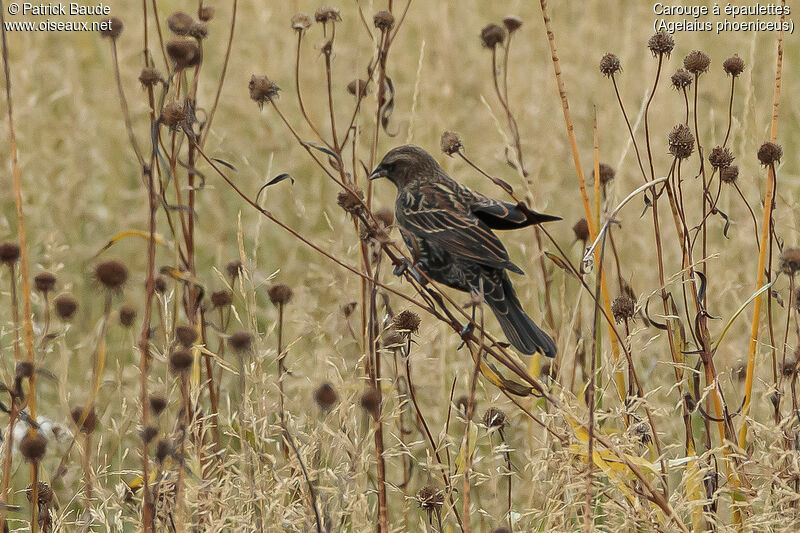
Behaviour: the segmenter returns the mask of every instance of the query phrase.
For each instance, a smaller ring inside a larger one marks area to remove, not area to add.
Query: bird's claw
[[[458,346],[457,350],[459,350],[465,345],[466,341],[466,337],[470,335],[474,330],[474,326],[475,328],[474,322],[469,322],[463,326],[460,332],[460,336],[462,339],[462,343]]]
[[[410,271],[410,273],[416,281],[423,285],[427,284],[427,280],[423,277],[418,268],[414,266],[411,262],[404,258],[395,266],[393,270],[393,274],[398,277],[403,276],[406,272]]]

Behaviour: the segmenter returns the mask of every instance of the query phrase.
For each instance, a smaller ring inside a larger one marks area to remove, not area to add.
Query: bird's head
[[[370,180],[381,178],[389,178],[399,189],[412,182],[433,179],[441,170],[434,158],[423,149],[412,145],[403,145],[389,151],[370,175]]]

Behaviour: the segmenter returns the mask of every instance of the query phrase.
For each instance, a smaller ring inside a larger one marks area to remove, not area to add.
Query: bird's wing
[[[470,207],[475,216],[492,229],[505,230],[521,228],[550,221],[560,220],[560,217],[542,214],[526,209],[524,212],[520,205],[491,199],[481,194],[470,191],[471,195]]]
[[[454,183],[427,183],[412,191],[403,191],[398,195],[397,212],[398,222],[402,224],[406,230],[446,250],[451,254],[461,259],[471,260],[490,267],[505,268],[522,274],[522,271],[511,262],[503,245],[487,224],[474,215],[469,206],[461,188]]]

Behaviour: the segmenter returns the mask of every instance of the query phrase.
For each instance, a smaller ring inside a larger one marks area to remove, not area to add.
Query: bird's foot
[[[470,321],[470,322],[464,325],[461,329],[460,334],[461,339],[462,337],[462,342],[456,350],[460,350],[464,346],[466,342],[466,338],[471,335],[474,330],[475,326],[474,322]]]
[[[403,276],[406,272],[410,272],[414,279],[422,285],[426,285],[427,281],[416,266],[406,259],[404,257],[395,267],[393,270],[393,274],[398,277]]]

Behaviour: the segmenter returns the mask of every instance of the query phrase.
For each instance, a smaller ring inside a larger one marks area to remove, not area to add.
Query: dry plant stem
[[[555,39],[547,9],[547,0],[540,0],[541,9],[551,54],[552,61],[566,127],[571,149],[583,205],[590,234],[593,240],[597,235],[597,229],[595,225],[583,175],[578,148],[570,115],[569,107],[565,85],[562,76],[556,48]],[[601,290],[605,315],[611,316],[611,305],[607,286],[605,279],[601,279]],[[626,389],[622,372],[616,370],[615,375],[616,386],[620,399],[624,401]],[[620,355],[620,346],[617,337],[609,335],[614,363],[618,360]]]
[[[749,413],[754,373],[754,368],[758,338],[761,301],[760,294],[754,301],[753,315],[749,345],[747,368],[745,382],[744,402],[742,410],[742,425],[740,431],[738,445],[746,449],[747,439],[747,417]],[[764,209],[758,266],[755,278],[756,291],[761,286],[766,262],[767,239],[770,239],[772,221],[773,197],[776,185],[776,176],[774,164],[768,166],[768,172],[764,203]],[[780,101],[780,93],[782,74],[783,44],[783,31],[780,31],[777,44],[777,50],[776,71],[770,139],[772,143],[777,140],[778,113]],[[781,15],[781,22],[785,20],[785,15]],[[786,5],[784,0],[781,5]]]
[[[782,358],[781,369],[786,368],[786,358],[788,343],[788,337],[792,315],[792,311],[797,303],[795,299],[795,274],[789,274],[789,301],[787,307],[786,323],[782,346]],[[780,423],[781,418],[781,403],[783,396],[783,378],[784,374],[782,370],[780,373],[775,372],[775,386],[778,397],[778,404],[775,410],[775,421],[776,425]]]
[[[633,145],[637,160],[638,165],[642,174],[643,179],[647,181],[645,170],[642,161],[639,148],[630,122],[626,112],[616,80],[615,76],[612,73],[611,78],[612,82],[619,105],[621,110]]]
[[[233,0],[232,5],[232,10],[229,34],[226,49],[225,55],[215,97],[199,144],[201,148],[205,146],[205,142],[209,136],[212,122],[215,116],[225,79],[232,48],[235,31],[236,20],[238,9],[238,0]]]
[[[298,38],[297,40],[295,70],[295,81],[296,93],[300,111],[304,119],[319,140],[325,144],[329,149],[334,150],[334,149],[323,137],[307,112],[305,106],[301,91],[300,74],[301,52],[301,47],[304,31],[298,29],[297,34]]]
[[[472,464],[472,455],[470,452],[470,435],[475,403],[474,399],[476,390],[477,380],[480,370],[481,352],[479,348],[478,354],[474,357],[475,363],[471,378],[470,393],[467,406],[467,422],[465,426],[464,447],[465,453],[464,472],[462,480],[462,500],[464,516],[462,526],[463,533],[471,533],[470,490],[470,472]],[[468,345],[472,353],[473,347]]]
[[[8,48],[4,16],[5,9],[3,4],[0,0],[0,24],[2,28],[2,53],[5,82],[9,134],[9,151],[13,180],[13,185],[17,219],[17,228],[20,251],[20,271],[22,282],[24,320],[25,330],[25,343],[27,354],[27,362],[35,364],[34,339],[31,310],[29,268],[22,195],[21,174],[19,168],[11,89],[10,68],[8,58]],[[36,533],[38,526],[38,471],[34,464],[31,468],[32,501],[31,508],[31,531]],[[29,379],[28,408],[31,419],[36,421],[36,372]],[[0,516],[0,528],[5,527],[5,508]],[[7,489],[6,472],[4,472],[4,493]]]

